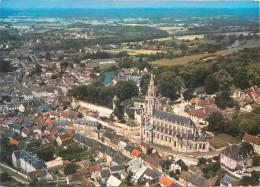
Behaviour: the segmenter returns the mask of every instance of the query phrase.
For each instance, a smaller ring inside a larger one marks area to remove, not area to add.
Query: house
[[[21,135],[24,137],[28,137],[30,130],[29,128],[25,127],[24,127],[21,132]]]
[[[56,139],[58,145],[60,146],[65,144],[71,141],[72,139],[72,138],[67,132],[66,134],[58,136]]]
[[[195,106],[195,104],[199,101],[201,101],[201,99],[199,98],[192,98],[189,102],[190,104]]]
[[[140,162],[140,161],[134,159],[130,161],[127,165],[128,165],[127,172],[128,172],[131,177],[132,175],[132,177],[135,182],[139,182],[137,181],[143,176],[145,171],[146,171],[147,167]]]
[[[198,110],[191,108],[189,114],[192,121],[196,124],[202,124],[207,125],[207,123],[206,119],[208,116],[205,112],[204,110]]]
[[[89,166],[89,170],[91,173],[96,171],[100,171],[101,168],[100,165],[96,164],[97,165],[93,165]]]
[[[113,159],[112,161],[114,165],[122,164],[124,162],[126,158],[124,156],[117,154]]]
[[[237,180],[235,180],[235,179],[226,174],[221,180],[220,182],[220,186],[225,186],[232,187],[233,186],[232,183]]]
[[[254,152],[258,154],[260,154],[260,137],[258,136],[254,136],[247,133],[246,132],[243,138],[243,141],[249,142],[253,147],[254,148]]]
[[[172,180],[168,178],[164,175],[162,175],[159,180],[160,184],[162,184],[162,186],[169,187],[171,187],[172,183],[173,185],[173,180]]]
[[[25,151],[24,150],[20,150],[18,151],[13,152],[12,157],[12,162],[14,167],[20,169],[24,170],[26,172],[32,172],[47,166],[43,163],[43,160],[39,160],[35,157],[31,155]]]
[[[152,149],[154,148],[151,148],[149,144],[145,142],[142,141],[140,144],[140,147],[142,151],[144,154],[148,154],[152,153]]]
[[[111,175],[110,171],[106,169],[107,170],[102,170],[100,173],[100,177],[102,182],[105,183]]]
[[[125,180],[128,176],[128,173],[126,171],[122,170],[120,173],[120,178],[121,180]]]
[[[245,111],[252,112],[254,108],[255,109],[258,105],[254,103],[255,104],[247,104],[244,108],[240,108]]]
[[[127,143],[123,142],[125,141],[120,141],[117,146],[117,148],[120,152],[121,151],[126,147]]]
[[[159,168],[159,166],[161,159],[158,157],[157,156],[153,157],[149,155],[146,155],[144,162],[146,166],[147,165],[150,169],[153,169],[158,170]]]
[[[116,186],[121,186],[122,182],[122,181],[116,178],[116,177],[112,175],[108,178],[107,183],[106,185],[109,186],[118,187]]]
[[[221,153],[220,156],[220,163],[229,168],[233,170],[240,169],[238,170],[242,170],[248,167],[252,166],[252,153],[247,152],[242,146],[235,144],[227,146]]]
[[[133,149],[132,154],[133,157],[138,158],[138,157],[141,153],[142,152],[137,149]]]
[[[18,146],[19,143],[20,142],[14,139],[10,139],[9,144],[12,144]]]
[[[155,170],[152,170],[149,168],[148,167],[144,173],[144,176],[143,176],[146,180],[146,186],[152,186],[150,185],[154,184],[158,183],[160,178],[162,174],[159,172]]]
[[[132,145],[127,144],[124,149],[123,152],[124,155],[131,156],[133,149],[134,149]]]
[[[198,109],[202,109],[208,106],[215,107],[217,107],[215,103],[215,98],[206,98],[205,100],[201,100],[197,101],[195,105],[195,109],[200,110]]]
[[[20,104],[18,108],[19,111],[21,112],[25,112],[25,108],[23,104]]]
[[[125,165],[120,164],[122,165],[117,165],[109,167],[109,170],[111,174],[114,174],[119,173],[124,170],[125,170]]]
[[[30,172],[28,173],[28,177],[30,181],[32,181],[36,179],[41,180],[45,179],[46,180],[53,180],[54,178],[52,174],[45,168],[40,168],[42,169],[37,169],[36,171]]]
[[[206,178],[201,177],[201,176],[194,173],[191,173],[190,177],[188,178],[187,182],[192,184],[196,186],[203,186],[206,180],[204,179]]]
[[[14,124],[10,124],[9,126],[10,130],[15,132],[19,134],[21,134],[21,131],[23,127],[20,125]]]
[[[82,180],[85,178],[90,178],[91,174],[90,176],[90,172],[85,172],[81,173],[78,173],[70,175],[69,175],[66,177],[66,181],[68,185],[80,185]]]

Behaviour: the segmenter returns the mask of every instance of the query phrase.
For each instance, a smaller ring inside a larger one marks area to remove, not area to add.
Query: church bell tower
[[[154,112],[155,107],[156,93],[155,77],[154,74],[151,74],[151,77],[150,82],[148,88],[147,95],[148,99],[147,112],[149,116],[152,116]]]

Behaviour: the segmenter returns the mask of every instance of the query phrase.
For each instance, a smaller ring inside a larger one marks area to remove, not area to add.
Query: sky
[[[48,8],[46,9],[59,8],[97,8],[95,9],[104,8],[162,8],[259,8],[259,2],[255,1],[234,1],[230,0],[230,1],[225,0],[221,1],[191,1],[183,0],[179,1],[163,0],[152,1],[146,0],[142,1],[132,0],[110,0],[100,1],[78,0],[0,0],[0,4],[2,9],[41,9]]]

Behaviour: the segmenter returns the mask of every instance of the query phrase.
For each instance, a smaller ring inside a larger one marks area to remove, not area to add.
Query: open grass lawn
[[[215,136],[218,137],[218,138],[223,140],[232,144],[236,144],[241,142],[241,139],[234,137],[231,136],[227,134],[222,133],[224,134],[219,134]]]
[[[192,61],[196,61],[207,57],[210,56],[216,55],[216,56],[220,55],[224,56],[232,53],[243,49],[245,48],[249,48],[258,47],[260,41],[258,40],[248,40],[246,44],[236,48],[219,51],[214,53],[204,54],[199,54],[188,56],[178,58],[170,59],[163,59],[151,62],[149,63],[155,67],[162,66],[166,66],[181,65],[186,64]]]
[[[228,145],[228,144],[214,137],[215,138],[211,138],[210,141],[210,145],[212,145],[215,149],[219,149],[224,147]]]

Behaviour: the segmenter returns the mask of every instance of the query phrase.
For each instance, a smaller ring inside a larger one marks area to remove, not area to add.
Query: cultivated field
[[[204,34],[201,34],[197,35],[189,35],[181,36],[177,36],[176,39],[181,40],[194,40],[196,38],[204,38]]]
[[[180,30],[186,28],[184,27],[156,27],[159,29],[166,31],[175,31]]]
[[[220,55],[225,56],[234,52],[241,50],[245,48],[249,48],[258,47],[260,41],[258,40],[248,40],[246,44],[239,47],[225,50],[219,51],[214,53],[204,54],[199,54],[188,56],[183,57],[179,58],[169,59],[163,59],[151,62],[149,63],[152,65],[156,67],[161,66],[166,66],[179,65],[186,64],[190,62],[199,60],[207,58],[207,57],[215,55],[216,56]]]
[[[154,54],[158,52],[158,53],[165,52],[165,51],[158,50],[154,50],[140,49],[113,49],[109,50],[104,50],[105,52],[112,53],[117,53],[125,51],[127,51],[129,55],[133,55],[144,54]]]
[[[228,144],[222,141],[217,138],[213,137],[215,138],[211,138],[210,141],[210,145],[212,145],[215,149],[219,149],[224,147],[228,145]]]
[[[217,135],[216,136],[216,137],[227,142],[232,144],[236,144],[241,142],[242,141],[238,138],[233,137],[227,134],[219,134]]]

